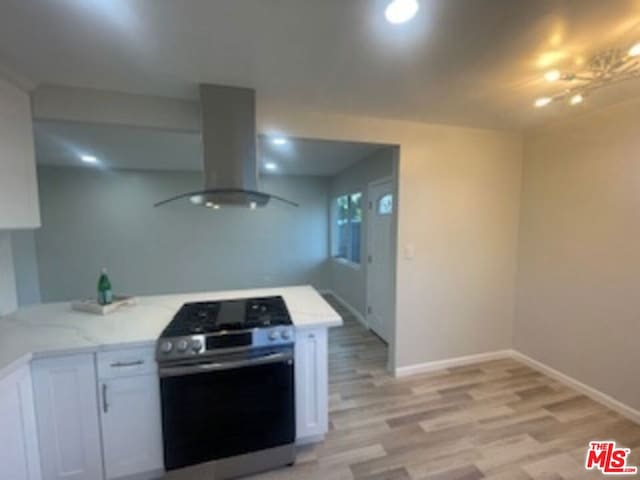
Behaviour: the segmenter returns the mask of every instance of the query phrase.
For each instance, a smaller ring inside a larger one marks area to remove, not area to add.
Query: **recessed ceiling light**
[[[630,56],[634,57],[636,56],[640,56],[640,43],[638,43],[633,46],[630,49],[628,53]]]
[[[537,106],[538,108],[546,106],[552,102],[552,98],[548,97],[542,97],[537,99],[536,100],[534,104],[536,108]]]
[[[273,171],[277,170],[277,164],[273,162],[266,162],[264,166],[266,170]]]
[[[275,145],[284,145],[288,143],[287,139],[283,137],[276,137],[272,139],[272,143]]]
[[[250,209],[255,210],[257,207],[257,203],[255,202],[250,202]]]
[[[560,79],[561,77],[561,72],[558,70],[549,70],[551,71],[547,71],[544,75],[545,80],[549,81],[550,82],[554,82]]]
[[[84,163],[93,164],[94,164],[98,163],[98,159],[94,156],[88,155],[81,155],[80,158]]]
[[[388,22],[394,24],[402,24],[412,19],[417,14],[419,7],[417,0],[393,0],[387,7],[385,11],[385,16]]]
[[[570,98],[569,103],[572,105],[577,105],[583,102],[584,98],[582,94],[575,94]]]

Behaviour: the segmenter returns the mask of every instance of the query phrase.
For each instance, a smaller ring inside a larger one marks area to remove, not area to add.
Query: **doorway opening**
[[[32,303],[65,301],[93,295],[90,278],[103,266],[133,295],[248,289],[312,284],[320,293],[329,295],[344,318],[353,321],[353,333],[362,334],[361,357],[383,358],[382,368],[393,371],[395,328],[395,261],[396,255],[398,146],[363,142],[335,141],[291,137],[275,139],[264,135],[257,136],[258,170],[262,190],[297,202],[297,209],[274,202],[263,209],[195,209],[188,205],[175,205],[163,210],[150,210],[154,202],[180,192],[202,188],[202,152],[198,132],[143,128],[126,126],[49,120],[36,122],[35,131],[40,197],[45,206],[42,229],[24,233],[20,243],[27,246],[16,261],[24,275],[18,297]],[[87,165],[79,160],[78,151],[94,153],[101,162]],[[87,198],[100,199],[74,216],[64,214],[86,203]],[[75,235],[79,220],[93,235]],[[130,256],[131,245],[139,246],[144,255]],[[161,241],[148,244],[149,232]],[[165,275],[166,271],[189,273],[181,275]],[[70,240],[61,245],[58,240],[61,235]],[[67,281],[58,282],[61,273]],[[138,228],[141,217],[145,228]],[[353,337],[346,329],[342,334]]]
[[[338,303],[347,324],[347,319],[355,319],[366,335],[358,335],[356,325],[348,325],[351,330],[351,337],[361,339],[360,356],[370,355],[381,361],[385,370],[392,371],[395,333],[395,272],[397,217],[397,163],[399,151],[397,147],[380,145],[374,151],[335,175],[331,180],[330,211],[329,223],[330,241],[331,293]],[[380,359],[380,351],[385,351],[384,359]],[[376,344],[383,344],[379,349]]]

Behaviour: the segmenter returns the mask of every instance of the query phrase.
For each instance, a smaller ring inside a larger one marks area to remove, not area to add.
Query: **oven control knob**
[[[199,339],[195,339],[191,341],[191,348],[193,352],[197,353],[202,349],[203,345],[201,340]]]
[[[281,333],[282,338],[285,340],[289,340],[291,337],[291,331],[289,330],[283,330]]]
[[[180,352],[185,352],[187,349],[189,345],[189,342],[186,340],[180,340],[177,344],[177,350]]]
[[[279,337],[279,332],[276,330],[274,330],[270,332],[269,336],[269,340],[272,341],[276,341]]]
[[[173,346],[172,342],[168,341],[166,341],[161,344],[160,349],[162,353],[167,354],[171,352],[173,348]]]

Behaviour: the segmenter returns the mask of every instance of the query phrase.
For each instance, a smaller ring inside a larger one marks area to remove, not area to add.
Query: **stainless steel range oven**
[[[247,320],[247,312],[256,308],[254,303],[243,301],[231,304],[227,302],[200,304],[188,304],[192,311],[187,317],[192,318],[194,311],[198,311],[199,324],[190,335],[174,335],[187,333],[173,321],[160,338],[157,351],[161,388],[165,465],[167,471],[192,467],[206,470],[207,478],[224,479],[245,475],[293,463],[295,459],[295,413],[293,328],[287,313],[286,318],[262,313],[260,325]],[[219,320],[202,327],[203,308]],[[240,314],[245,321],[236,323],[238,327],[233,329],[228,316]],[[215,325],[225,326],[216,330]]]

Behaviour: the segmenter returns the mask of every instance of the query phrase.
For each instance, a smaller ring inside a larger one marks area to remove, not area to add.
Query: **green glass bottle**
[[[98,293],[97,300],[100,305],[107,305],[113,303],[113,296],[111,284],[109,277],[108,277],[106,268],[102,268],[100,276],[98,282],[97,291]]]

